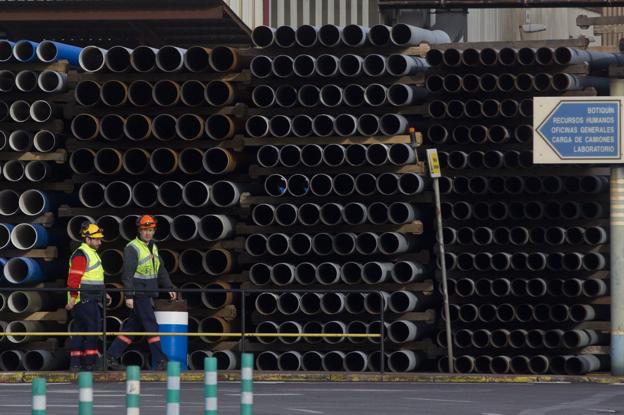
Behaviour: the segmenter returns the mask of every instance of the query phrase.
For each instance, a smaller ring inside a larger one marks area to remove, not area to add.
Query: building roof
[[[229,7],[220,0],[28,0],[0,0],[0,30],[8,39],[30,39],[36,41],[44,39],[56,40],[79,45],[97,44],[104,47],[119,45],[132,47],[142,43],[157,47],[168,44],[180,46],[225,44],[245,46],[250,44],[250,30]]]

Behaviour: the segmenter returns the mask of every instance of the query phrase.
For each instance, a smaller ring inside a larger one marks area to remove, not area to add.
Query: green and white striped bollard
[[[253,369],[254,361],[253,354],[249,353],[243,353],[241,359],[241,400],[240,415],[253,415]]]
[[[204,415],[217,415],[218,406],[217,393],[217,359],[213,357],[206,357],[204,360],[204,369],[205,379],[204,388],[205,408]]]
[[[127,376],[126,385],[126,415],[140,415],[140,366],[128,366],[126,370],[126,378]]]
[[[32,381],[32,415],[46,415],[46,380],[43,378],[34,378]]]
[[[180,362],[169,361],[167,365],[167,382],[166,405],[166,415],[180,415]]]
[[[92,372],[81,372],[78,374],[79,394],[79,415],[93,415],[93,395]]]

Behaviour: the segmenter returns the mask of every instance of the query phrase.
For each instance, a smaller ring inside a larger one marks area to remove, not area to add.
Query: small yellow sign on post
[[[426,151],[430,173],[431,178],[438,178],[442,177],[441,169],[437,149],[427,149]]]

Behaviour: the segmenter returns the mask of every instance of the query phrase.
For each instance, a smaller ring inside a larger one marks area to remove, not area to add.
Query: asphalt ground
[[[255,382],[254,387],[254,415],[296,415],[307,414],[338,415],[421,415],[461,415],[466,414],[489,415],[592,415],[624,412],[624,384],[599,385],[595,384],[544,383],[522,384],[494,384],[360,383],[305,383]],[[123,415],[125,411],[125,385],[121,383],[100,383],[94,385],[94,415]],[[0,415],[25,415],[31,413],[31,393],[29,384],[0,384]],[[77,414],[78,393],[76,384],[48,384],[48,415]],[[165,415],[165,383],[143,383],[141,387],[141,415]],[[181,387],[181,415],[203,415],[203,385],[199,383],[183,383]],[[220,382],[219,387],[219,415],[239,415],[239,382]]]

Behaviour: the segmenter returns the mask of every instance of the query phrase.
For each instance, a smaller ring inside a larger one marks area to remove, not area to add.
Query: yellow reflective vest
[[[84,273],[81,278],[80,287],[98,288],[104,286],[104,270],[99,256],[96,250],[92,248],[85,243],[82,243],[74,253],[81,251],[85,256],[87,260],[87,266]],[[103,295],[99,292],[92,291],[83,293],[83,297],[86,299],[101,299]],[[79,292],[76,300],[76,304],[80,301],[81,293]],[[71,296],[68,291],[68,301]],[[70,260],[70,269],[71,267],[71,258]]]

